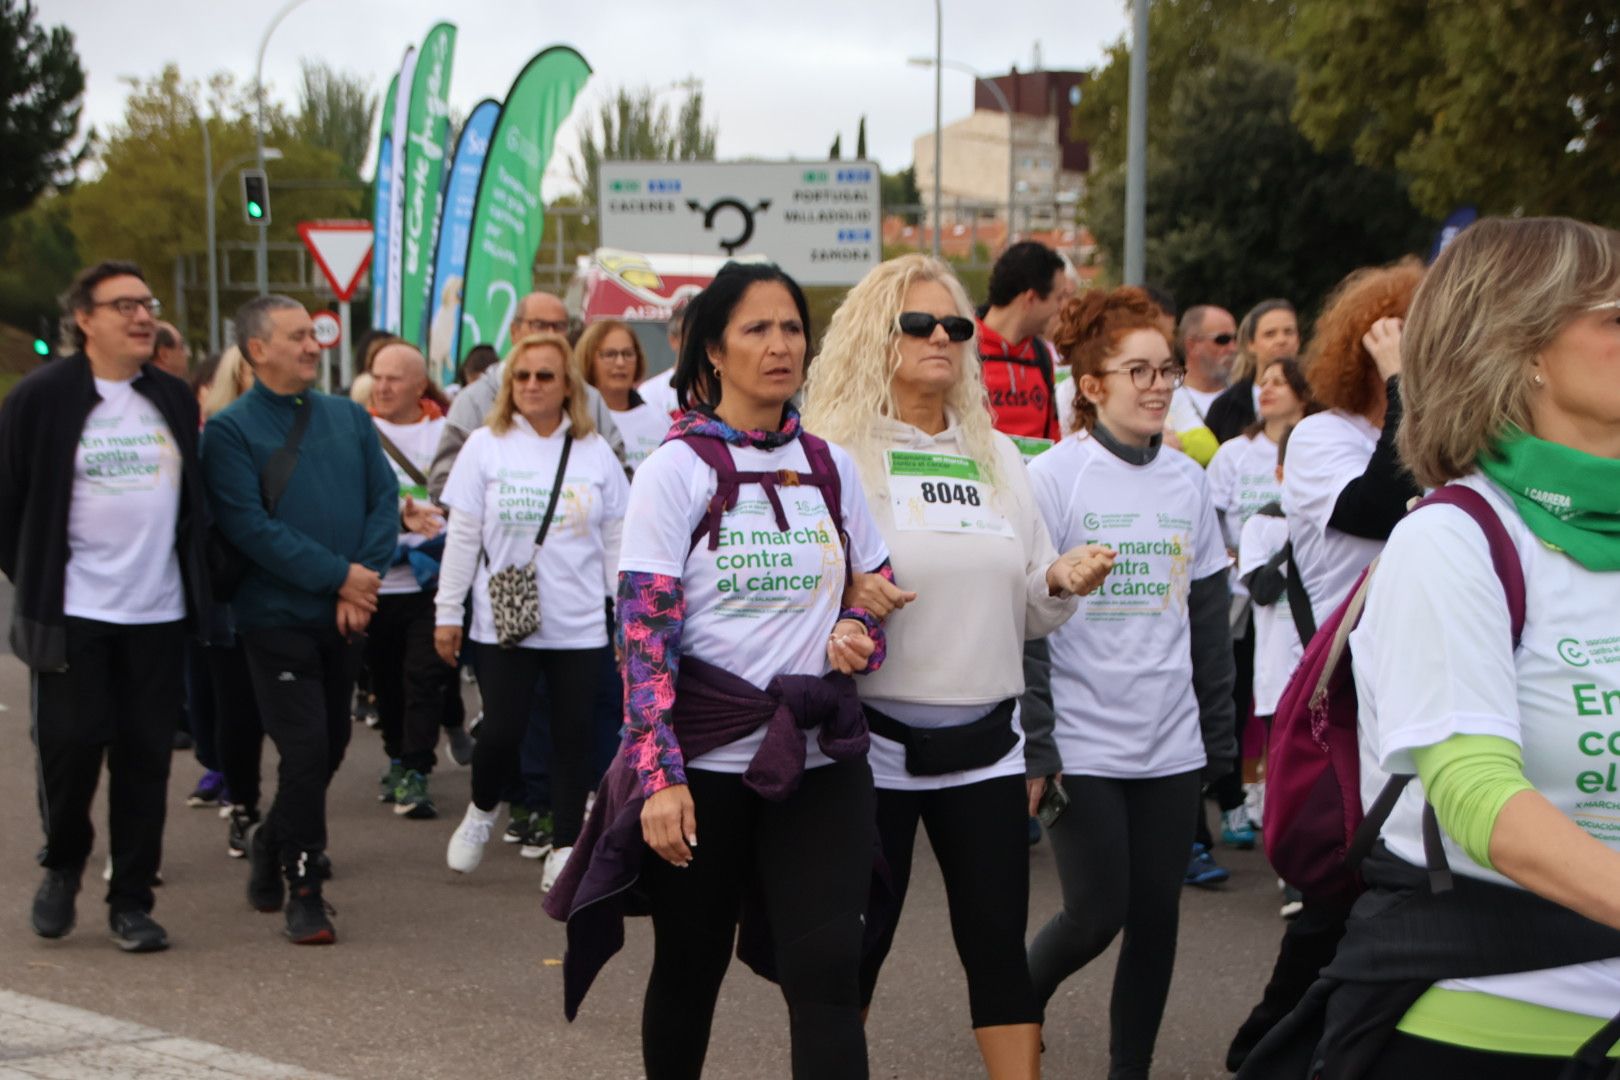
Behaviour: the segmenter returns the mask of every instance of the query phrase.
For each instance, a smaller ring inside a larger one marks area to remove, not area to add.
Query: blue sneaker
[[[1184,881],[1188,885],[1199,887],[1211,887],[1226,882],[1229,878],[1229,871],[1217,864],[1209,850],[1202,844],[1194,843]]]
[[[1256,835],[1245,806],[1241,805],[1222,813],[1222,842],[1228,846],[1243,850],[1250,850],[1255,846]]]
[[[1042,829],[1040,821],[1037,817],[1030,817],[1028,820],[1028,844],[1032,847],[1038,844],[1042,835]]]
[[[186,799],[188,807],[199,808],[218,805],[225,792],[224,774],[220,771],[208,770],[199,781],[194,790]]]

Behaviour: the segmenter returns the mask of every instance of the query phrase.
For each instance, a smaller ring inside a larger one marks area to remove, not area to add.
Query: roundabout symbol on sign
[[[339,321],[336,316],[329,312],[318,312],[313,315],[312,320],[315,340],[321,348],[328,349],[337,345],[341,337],[341,329]]]
[[[717,213],[726,209],[735,211],[742,216],[742,230],[730,239],[721,238],[718,245],[729,255],[734,254],[737,249],[746,245],[753,236],[755,229],[754,216],[767,210],[771,205],[770,200],[761,200],[754,208],[733,197],[724,197],[705,207],[698,200],[688,200],[687,205],[691,211],[704,214],[704,230],[714,230]]]

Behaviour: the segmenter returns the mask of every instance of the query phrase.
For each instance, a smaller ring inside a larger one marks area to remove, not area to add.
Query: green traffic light
[[[36,338],[33,342],[33,350],[38,356],[45,357],[50,355],[50,347],[47,341],[41,338]]]
[[[259,219],[263,217],[263,208],[258,202],[249,200],[247,204],[247,212],[250,217],[255,219]]]

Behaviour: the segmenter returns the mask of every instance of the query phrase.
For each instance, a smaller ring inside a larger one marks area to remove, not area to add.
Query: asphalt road
[[[560,1001],[562,931],[539,910],[539,865],[519,859],[514,848],[494,842],[479,872],[461,879],[446,869],[442,853],[468,794],[468,770],[442,767],[432,788],[444,815],[435,822],[407,822],[375,803],[373,780],[383,761],[378,736],[359,727],[329,800],[335,879],[328,888],[341,941],[332,948],[295,948],[280,937],[281,917],[254,913],[244,900],[245,865],[226,858],[224,824],[213,811],[187,810],[183,800],[201,771],[189,753],[175,755],[164,876],[155,914],[168,928],[175,946],[163,955],[123,956],[105,938],[99,882],[86,881],[77,931],[59,943],[40,940],[29,931],[26,911],[39,875],[32,858],[39,841],[27,707],[27,672],[12,656],[0,662],[0,883],[0,986],[350,1079],[566,1076],[583,1080],[639,1077],[639,1008],[652,945],[645,920],[632,921],[626,947],[599,979],[577,1023],[564,1023]],[[1225,1045],[1262,987],[1281,930],[1275,881],[1258,852],[1221,852],[1233,880],[1220,891],[1186,890],[1176,976],[1158,1049],[1156,1077],[1221,1078]],[[968,1025],[965,985],[954,953],[937,870],[921,841],[909,905],[873,1008],[868,1031],[874,1078],[939,1078],[983,1075]],[[707,1076],[756,1079],[788,1076],[785,1009],[776,990],[735,963],[722,992]],[[1103,1077],[1113,950],[1063,986],[1047,1010],[1045,1073],[1052,1077]],[[1058,889],[1050,849],[1043,843],[1033,851],[1032,928],[1058,909]],[[99,839],[92,868],[104,865],[104,840]]]

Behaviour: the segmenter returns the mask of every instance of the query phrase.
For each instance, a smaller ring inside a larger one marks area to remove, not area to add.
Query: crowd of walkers
[[[168,947],[153,913],[177,719],[205,772],[187,803],[221,808],[226,852],[247,862],[246,898],[301,944],[334,943],[326,798],[358,718],[381,729],[379,800],[408,821],[439,817],[430,784],[441,753],[471,769],[471,801],[445,841],[448,868],[472,874],[497,831],[537,861],[545,911],[566,924],[564,1012],[572,1019],[634,916],[650,916],[654,943],[639,1035],[650,1079],[699,1077],[732,951],[785,998],[794,1077],[868,1076],[864,1027],[907,897],[920,825],[940,869],[974,1037],[990,1078],[1039,1076],[1042,1024],[1059,986],[1119,939],[1106,1047],[1110,1078],[1148,1077],[1175,967],[1181,888],[1225,881],[1219,848],[1268,847],[1286,920],[1265,991],[1231,1041],[1225,1064],[1241,1077],[1609,1077],[1620,1032],[1620,550],[1620,234],[1565,219],[1485,219],[1462,231],[1428,268],[1413,260],[1353,272],[1314,313],[1268,298],[1242,315],[1143,288],[1083,288],[1056,252],[1026,241],[1002,253],[978,309],[947,265],[919,254],[885,261],[848,292],[819,342],[800,286],[769,263],[732,264],[678,306],[667,328],[675,365],[650,377],[644,342],[622,321],[577,328],[556,296],[523,297],[497,351],[481,345],[442,391],[409,341],[371,334],[351,396],[321,394],[311,315],[289,297],[260,296],[235,314],[233,346],[190,372],[138,266],[108,261],[83,271],[63,300],[75,352],[22,379],[0,407],[0,567],[16,585],[11,647],[30,669],[44,845],[31,925],[45,939],[70,933],[94,836],[90,807],[104,764],[109,775],[107,905],[112,940],[129,953]],[[1062,891],[1059,910],[1030,912],[1030,844],[1047,837]],[[277,752],[272,801],[260,800],[264,738]]]

